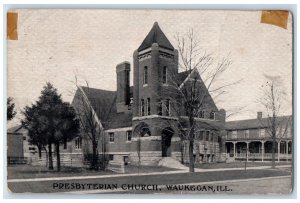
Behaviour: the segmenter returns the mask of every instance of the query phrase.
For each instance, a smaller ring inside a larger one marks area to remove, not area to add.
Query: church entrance
[[[173,129],[168,127],[169,128],[165,128],[162,132],[161,137],[162,153],[162,157],[170,157],[171,155],[171,140],[174,133]]]

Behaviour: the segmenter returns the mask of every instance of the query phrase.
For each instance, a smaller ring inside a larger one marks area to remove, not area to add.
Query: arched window
[[[146,137],[151,136],[151,132],[148,127],[144,127],[141,129],[141,133],[140,136],[142,137]]]

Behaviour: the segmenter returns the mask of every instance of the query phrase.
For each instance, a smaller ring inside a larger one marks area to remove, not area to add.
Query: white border
[[[297,4],[298,0],[274,0],[272,1],[252,0],[250,6],[247,1],[239,0],[231,0],[230,3],[241,4],[237,5],[224,4],[224,0],[208,0],[200,2],[196,0],[174,0],[170,2],[178,5],[169,5],[170,1],[164,0],[144,0],[142,3],[147,4],[157,4],[155,5],[141,5],[141,1],[135,0],[129,0],[125,1],[119,0],[113,0],[102,2],[105,5],[85,5],[88,3],[95,4],[100,2],[96,0],[79,0],[75,1],[63,0],[46,0],[42,1],[38,0],[27,0],[26,2],[18,0],[3,0],[1,3],[1,15],[3,19],[1,23],[3,29],[3,33],[5,33],[5,17],[3,10],[6,12],[8,8],[42,8],[96,8],[166,8],[215,9],[241,9],[245,10],[276,9],[291,9],[296,17],[298,5],[294,6],[290,5],[279,5],[282,4]],[[3,158],[1,161],[3,173],[0,173],[1,177],[4,182],[1,186],[0,190],[4,192],[4,198],[21,198],[23,202],[29,202],[36,201],[41,202],[35,198],[50,198],[48,199],[44,199],[43,202],[53,202],[52,198],[77,198],[72,200],[72,202],[82,202],[82,198],[126,198],[125,202],[139,201],[138,198],[176,198],[178,199],[166,200],[164,201],[175,202],[183,201],[180,199],[193,198],[195,202],[199,202],[198,198],[205,199],[205,202],[215,202],[215,199],[211,199],[212,197],[218,199],[223,202],[234,202],[241,201],[237,198],[243,198],[246,203],[259,200],[245,199],[244,198],[260,198],[260,201],[266,202],[266,198],[279,198],[276,200],[268,200],[276,203],[282,201],[280,198],[297,198],[296,195],[297,191],[294,192],[294,196],[286,196],[282,197],[276,196],[239,196],[213,196],[209,195],[193,196],[170,195],[158,196],[149,195],[143,196],[127,196],[121,195],[99,196],[87,195],[75,196],[67,195],[63,196],[59,195],[51,195],[45,194],[35,195],[29,194],[13,195],[6,192],[6,182],[4,177],[6,177],[6,166],[5,162],[6,158],[6,147],[3,147]],[[2,99],[2,106],[1,110],[3,117],[1,117],[1,124],[2,132],[1,146],[6,146],[6,141],[5,137],[6,133],[6,112],[2,109],[6,109],[6,69],[5,71],[6,63],[6,55],[4,55],[6,47],[5,35],[2,36],[1,43],[4,49],[1,49],[1,61],[3,65],[0,78],[1,79],[3,87],[0,95]],[[298,116],[298,110],[296,104],[296,91],[298,88],[298,84],[296,84],[296,73],[298,77],[296,69],[297,60],[296,59],[296,44],[297,24],[298,26],[297,18],[294,18],[294,40],[295,44],[294,49],[294,71],[294,85],[294,113]],[[192,4],[201,3],[205,3],[205,5],[186,5],[187,3]],[[295,116],[295,126],[299,124],[297,120],[297,116]],[[153,200],[143,200],[143,202],[153,202]],[[95,199],[90,201],[98,202],[102,200]],[[3,4],[16,4],[14,5],[7,5],[3,8]],[[298,150],[295,148],[294,153],[297,155]],[[137,198],[136,200],[128,200],[128,198]],[[296,158],[295,156],[294,163],[297,164]],[[298,130],[294,130],[296,136]],[[130,4],[132,5],[124,5],[124,3]],[[39,5],[29,5],[31,4],[41,4]],[[17,5],[18,3],[22,3],[22,5]],[[73,5],[69,5],[70,1]],[[295,146],[297,142],[295,139]],[[6,199],[5,202],[10,201]],[[263,3],[269,3],[264,5]],[[31,200],[33,197],[35,200]]]

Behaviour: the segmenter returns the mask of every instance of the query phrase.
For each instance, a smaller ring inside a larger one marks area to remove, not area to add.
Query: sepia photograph
[[[286,10],[221,10],[147,9],[11,9],[6,13],[7,65],[6,69],[7,93],[7,121],[6,148],[7,192],[13,194],[19,193],[74,194],[114,194],[209,195],[213,198],[217,195],[288,195],[293,192],[294,164],[293,53],[293,12]]]

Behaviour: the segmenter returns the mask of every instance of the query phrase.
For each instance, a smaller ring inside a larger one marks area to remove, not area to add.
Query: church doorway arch
[[[164,129],[163,128],[161,135],[161,139],[162,153],[162,157],[170,157],[171,155],[171,140],[174,133],[173,129],[169,127]]]

